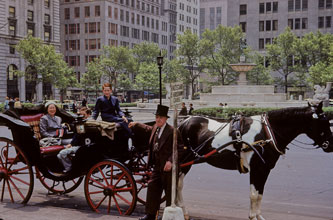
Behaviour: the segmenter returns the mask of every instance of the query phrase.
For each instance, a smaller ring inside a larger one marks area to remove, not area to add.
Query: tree
[[[192,96],[195,92],[195,88],[194,85],[195,81],[199,76],[202,69],[201,61],[202,51],[200,45],[200,40],[197,34],[192,33],[188,28],[184,33],[183,35],[179,35],[178,34],[176,43],[178,44],[178,48],[175,53],[179,57],[180,61],[184,66],[187,70],[185,76],[184,74],[185,83],[187,84],[191,84]]]
[[[100,61],[99,59],[95,59],[95,60],[88,63],[86,69],[87,67],[87,70],[83,76],[81,81],[81,85],[84,89],[86,93],[86,96],[88,96],[87,92],[94,91],[96,92],[96,99],[98,96],[98,91],[102,90],[101,89],[100,81],[103,74],[103,68],[100,63]]]
[[[28,37],[20,41],[16,47],[18,52],[27,63],[33,67],[36,71],[39,77],[36,78],[37,82],[47,82],[51,83],[60,89],[61,95],[61,99],[67,88],[76,84],[75,74],[72,68],[69,68],[63,58],[62,54],[57,53],[53,45],[44,44],[44,43],[41,39],[32,37],[30,34]],[[24,72],[19,72],[19,74],[23,75],[27,74]]]
[[[116,47],[104,46],[102,50],[102,54],[100,58],[100,64],[103,68],[104,71],[103,76],[104,77],[112,83],[113,87],[113,91],[115,94],[118,87],[117,81],[118,79],[120,74],[133,72],[134,64],[134,62],[133,57],[129,48],[121,46],[120,47]]]
[[[241,40],[243,39],[244,35],[240,27],[227,27],[220,25],[214,30],[206,30],[203,34],[201,45],[203,51],[205,51],[203,60],[203,64],[210,75],[217,76],[220,81],[222,85],[228,84],[236,80],[237,74],[230,68],[229,64],[239,62],[239,58],[242,52],[246,55],[249,49],[242,50],[240,46]]]
[[[274,40],[272,44],[266,45],[267,57],[270,63],[270,66],[273,71],[277,71],[283,78],[283,83],[285,90],[286,95],[288,91],[288,78],[290,74],[294,72],[297,68],[293,63],[293,59],[296,55],[296,51],[295,46],[299,40],[296,35],[292,33],[289,27]]]
[[[325,84],[326,80],[332,80],[331,74],[333,75],[330,71],[330,66],[332,62],[332,58],[333,42],[333,35],[329,33],[325,34],[318,32],[314,33],[310,32],[300,39],[299,43],[296,47],[296,52],[297,68],[297,72],[302,73],[304,78],[305,76],[308,82],[315,84]]]
[[[178,59],[174,59],[170,60],[166,59],[166,61],[163,66],[163,73],[165,74],[165,78],[164,78],[166,83],[170,83],[182,81],[184,80],[183,77],[186,73],[187,70],[184,67]]]
[[[269,85],[273,83],[273,80],[270,74],[270,68],[266,68],[265,65],[264,58],[261,54],[256,52],[252,57],[253,60],[256,65],[252,70],[247,73],[247,78],[250,83],[257,85]]]
[[[145,41],[138,44],[136,44],[132,50],[132,53],[135,60],[137,64],[144,63],[156,63],[156,59],[160,52],[160,48],[159,48],[158,44],[154,43],[150,43],[150,42]]]
[[[149,63],[143,63],[140,67],[135,79],[136,83],[136,87],[138,87],[138,89],[142,89],[143,94],[142,97],[142,102],[144,98],[144,91],[147,90],[148,92],[148,99],[149,97],[149,91],[157,91],[157,90],[159,87],[159,71],[156,63],[147,64]]]

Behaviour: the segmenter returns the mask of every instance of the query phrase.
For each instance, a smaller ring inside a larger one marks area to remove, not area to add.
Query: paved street
[[[333,154],[328,154],[320,150],[306,150],[290,145],[285,159],[281,158],[271,173],[266,184],[262,210],[265,218],[271,220],[333,220]],[[184,190],[184,199],[192,218],[196,220],[236,220],[247,219],[249,207],[249,184],[248,175],[241,175],[236,171],[229,171],[215,168],[205,164],[194,166],[185,179]],[[78,189],[66,196],[49,195],[36,178],[34,191],[27,206],[0,203],[0,219],[39,219],[43,220],[54,219],[118,219],[125,220],[136,219],[144,213],[144,207],[138,203],[135,211],[132,216],[126,217],[112,215],[110,216],[95,214],[89,208],[85,200],[83,190],[83,183]],[[145,121],[153,118],[152,113],[133,113],[135,121],[140,120]],[[8,131],[0,127],[0,136],[9,136]],[[309,143],[312,141],[301,135],[298,140]]]

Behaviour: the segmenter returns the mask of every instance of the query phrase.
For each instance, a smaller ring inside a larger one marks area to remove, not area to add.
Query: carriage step
[[[65,149],[65,147],[61,145],[55,145],[53,146],[44,147],[40,148],[40,150],[42,155],[48,155],[46,156],[54,155],[58,154],[62,149]]]

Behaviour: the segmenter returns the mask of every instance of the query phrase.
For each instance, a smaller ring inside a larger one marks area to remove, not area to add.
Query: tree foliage
[[[274,40],[272,44],[266,45],[267,57],[269,60],[271,69],[278,72],[283,78],[283,85],[285,89],[286,94],[288,90],[288,79],[289,75],[297,70],[297,67],[293,63],[293,59],[296,55],[296,45],[298,44],[299,40],[295,34],[291,32],[290,28],[288,28],[276,38]]]
[[[97,59],[93,61],[92,61],[87,64],[87,69],[81,80],[81,85],[84,89],[87,92],[85,93],[95,91],[96,93],[96,98],[98,95],[98,91],[102,90],[101,89],[100,81],[103,74],[103,68],[101,65],[99,60]]]
[[[255,52],[253,56],[252,54],[252,59],[256,65],[252,70],[247,73],[247,77],[248,81],[252,84],[259,85],[269,85],[273,83],[273,79],[271,75],[270,74],[270,68],[265,67],[264,56],[263,56],[259,53]]]
[[[69,68],[65,61],[63,60],[63,56],[61,53],[57,53],[53,45],[44,44],[44,43],[41,39],[32,37],[33,36],[29,35],[25,39],[21,40],[16,47],[18,52],[26,62],[34,68],[39,76],[36,80],[39,82],[47,82],[51,83],[61,90],[63,94],[69,86],[75,86],[77,81],[76,82],[75,74],[72,68]],[[25,72],[20,72],[20,74],[25,75]]]
[[[240,44],[244,36],[240,27],[227,27],[220,25],[214,30],[208,30],[207,28],[203,35],[201,43],[202,51],[204,51],[202,64],[203,64],[207,71],[211,76],[217,76],[219,80],[222,85],[229,84],[234,81],[235,81],[237,74],[230,68],[229,64],[234,63],[238,63],[240,55],[243,53],[247,54],[248,49],[244,51],[240,48]]]

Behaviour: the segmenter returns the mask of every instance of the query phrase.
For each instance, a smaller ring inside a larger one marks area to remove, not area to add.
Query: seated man
[[[56,105],[54,102],[50,101],[45,104],[45,107],[47,112],[40,120],[40,130],[41,136],[42,138],[49,137],[58,138],[62,138],[64,134],[64,130],[61,125],[62,119],[59,117],[55,115],[57,110]],[[71,139],[61,139],[61,145],[65,145],[70,143]]]
[[[66,145],[64,149],[59,152],[57,156],[60,162],[63,164],[64,168],[64,173],[65,173],[71,170],[72,164],[70,158],[68,158],[68,155],[73,154],[75,154],[80,147],[80,146],[84,145],[83,140],[81,140],[79,136],[76,133],[73,138],[70,144]],[[90,109],[86,107],[82,107],[79,111],[79,114],[83,116],[83,119],[87,119],[89,118],[91,114],[91,110]]]
[[[102,90],[104,95],[99,97],[96,101],[95,108],[93,112],[92,118],[96,120],[98,117],[100,112],[103,121],[112,122],[116,122],[126,131],[122,133],[126,136],[124,138],[128,140],[128,147],[131,148],[132,146],[132,139],[131,141],[132,132],[130,128],[128,126],[128,120],[125,116],[125,114],[121,111],[119,103],[119,100],[115,97],[111,95],[112,91],[112,87],[110,83],[104,83],[102,87]]]

